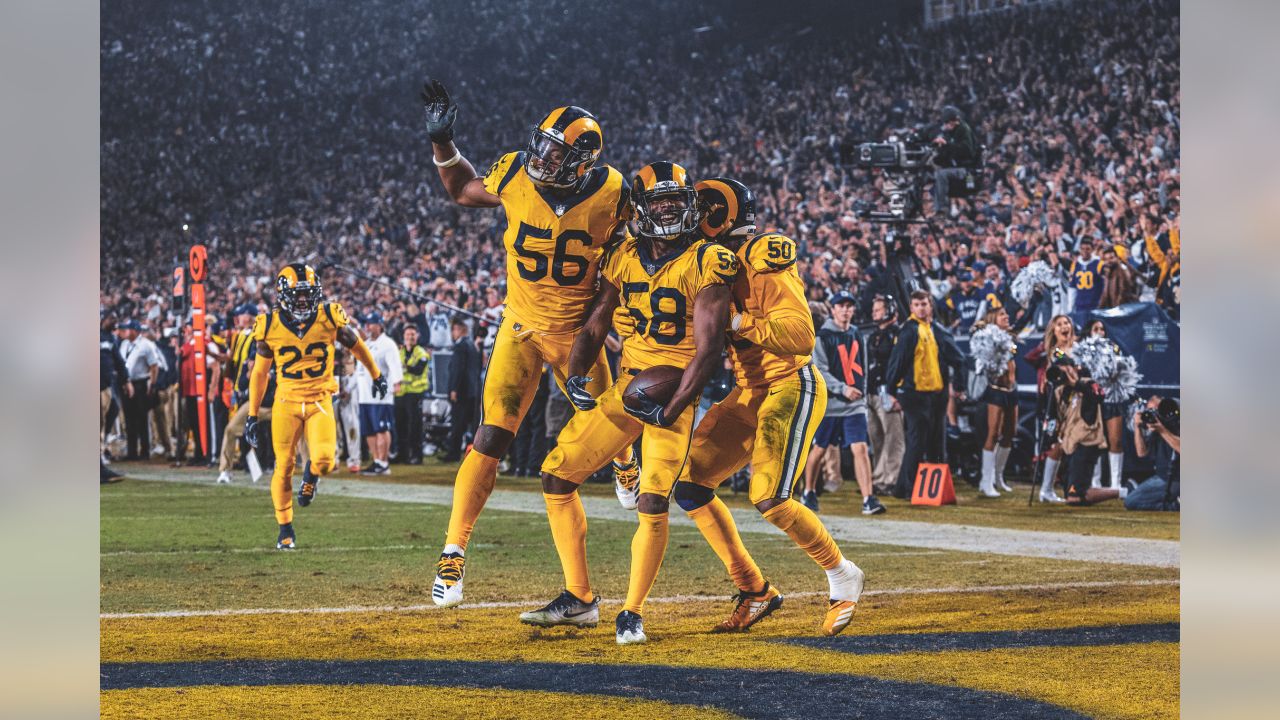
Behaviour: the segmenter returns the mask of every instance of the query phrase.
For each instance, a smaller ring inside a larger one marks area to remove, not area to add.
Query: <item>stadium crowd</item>
[[[1157,302],[1176,319],[1179,305],[1179,19],[1177,3],[1166,0],[1080,0],[956,21],[936,27],[800,2],[783,9],[743,8],[726,0],[690,5],[670,0],[585,4],[564,0],[432,4],[390,0],[371,7],[322,6],[294,0],[253,8],[225,6],[208,0],[133,2],[102,18],[101,310],[104,317],[137,323],[162,349],[185,321],[170,295],[174,272],[192,242],[204,242],[210,255],[207,306],[227,329],[239,308],[269,309],[275,272],[301,258],[320,269],[327,294],[359,317],[378,312],[397,343],[407,325],[416,325],[427,350],[452,347],[451,306],[471,312],[483,330],[500,316],[504,260],[501,214],[457,208],[440,187],[421,125],[415,90],[427,76],[444,79],[461,106],[457,144],[479,169],[526,142],[530,125],[556,105],[578,103],[598,115],[605,134],[604,160],[626,173],[655,158],[675,159],[701,176],[730,175],[756,189],[763,226],[790,234],[801,246],[799,266],[816,313],[829,316],[831,298],[843,291],[857,299],[856,323],[870,322],[873,296],[890,290],[884,227],[861,219],[858,210],[881,202],[874,176],[851,165],[850,147],[915,126],[937,127],[943,106],[956,106],[985,149],[985,188],[910,230],[911,246],[946,325],[964,330],[978,314],[972,295],[1016,307],[1008,289],[1019,270],[1038,257],[1065,272],[1087,244],[1102,259],[1100,308],[1140,300]]]

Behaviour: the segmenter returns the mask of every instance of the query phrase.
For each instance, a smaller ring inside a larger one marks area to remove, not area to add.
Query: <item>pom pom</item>
[[[1013,357],[1017,345],[1009,333],[994,325],[986,325],[971,335],[969,352],[975,363],[975,371],[992,381],[1007,371],[1007,362]]]
[[[1045,261],[1037,260],[1030,263],[1015,277],[1010,286],[1010,290],[1013,297],[1019,304],[1025,307],[1032,296],[1038,290],[1050,289],[1058,287],[1060,280],[1058,274]]]
[[[1076,343],[1069,353],[1077,363],[1088,369],[1090,377],[1100,385],[1105,392],[1105,402],[1123,402],[1133,395],[1142,376],[1137,369],[1137,362],[1133,357],[1121,354],[1118,347],[1108,339],[1101,337],[1090,337]]]

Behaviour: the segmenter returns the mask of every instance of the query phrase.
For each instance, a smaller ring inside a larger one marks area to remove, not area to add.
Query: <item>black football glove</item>
[[[429,136],[433,143],[444,144],[453,140],[453,125],[456,119],[458,107],[450,98],[448,92],[437,79],[424,84],[421,98],[423,103],[426,129]]]
[[[675,420],[666,418],[664,406],[651,399],[641,391],[636,393],[639,397],[642,407],[638,409],[633,408],[624,403],[624,408],[627,413],[645,423],[661,427],[669,426]]]
[[[372,384],[372,391],[375,399],[385,398],[388,392],[388,383],[383,374],[378,377],[373,379]]]
[[[256,450],[259,446],[258,429],[258,418],[255,416],[247,416],[244,433],[244,438],[249,445]]]
[[[577,409],[585,411],[593,409],[597,404],[595,400],[586,388],[587,383],[591,381],[591,377],[576,375],[570,377],[566,382],[566,388],[568,397],[571,402]]]

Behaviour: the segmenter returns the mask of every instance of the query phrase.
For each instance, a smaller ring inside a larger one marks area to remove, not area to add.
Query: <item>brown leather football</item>
[[[623,400],[624,405],[632,409],[643,409],[638,405],[634,404],[638,399],[638,393],[643,391],[644,395],[655,402],[665,405],[671,398],[680,385],[684,370],[678,367],[667,365],[657,365],[642,371],[631,379],[625,390]]]

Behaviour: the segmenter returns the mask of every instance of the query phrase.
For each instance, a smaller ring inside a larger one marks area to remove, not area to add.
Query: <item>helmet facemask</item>
[[[306,321],[315,315],[318,305],[323,301],[323,293],[319,284],[312,285],[304,281],[288,287],[286,279],[282,278],[280,283],[279,294],[279,303],[281,308],[296,321]]]
[[[563,189],[568,189],[577,184],[586,173],[596,157],[592,152],[573,148],[566,143],[563,138],[535,127],[532,131],[525,168],[531,180],[540,185]]]
[[[639,231],[642,235],[672,241],[697,229],[701,217],[695,190],[691,187],[670,181],[656,183],[654,188],[647,191],[637,190],[633,199]]]

